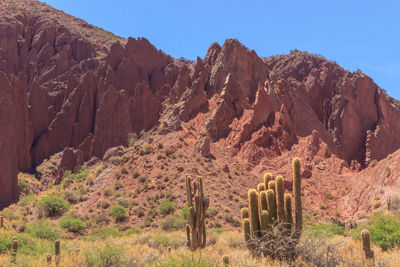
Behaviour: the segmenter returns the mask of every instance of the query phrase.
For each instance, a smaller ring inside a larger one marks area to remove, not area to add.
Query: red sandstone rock
[[[17,2],[20,15],[12,16],[6,3],[1,3],[0,38],[0,159],[2,166],[0,173],[1,207],[18,199],[16,174],[20,170],[27,171],[53,154],[64,151],[60,168],[74,170],[94,156],[101,159],[108,148],[126,144],[130,133],[151,129],[163,122],[168,130],[179,130],[184,123],[192,120],[198,124],[199,132],[193,131],[198,140],[196,150],[204,156],[210,156],[214,145],[243,161],[246,169],[258,171],[269,161],[273,161],[279,171],[284,171],[283,162],[294,155],[301,156],[311,166],[315,166],[311,177],[309,168],[302,173],[310,182],[323,176],[318,174],[318,170],[339,172],[356,161],[362,165],[352,164],[358,169],[372,160],[380,160],[400,148],[400,104],[388,96],[366,75],[358,72],[350,73],[321,57],[301,52],[296,52],[263,60],[236,40],[228,38],[223,46],[212,44],[205,58],[193,62],[181,59],[175,60],[156,48],[143,38],[125,40],[99,30],[58,11],[54,11],[34,0]],[[34,7],[57,13],[62,19],[58,20],[34,15]],[[77,33],[87,29],[85,36]]]

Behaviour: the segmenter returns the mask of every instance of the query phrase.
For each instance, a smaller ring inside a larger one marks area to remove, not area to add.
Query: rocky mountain
[[[120,145],[128,146],[129,137],[152,130],[158,140],[168,141],[171,133],[186,136],[194,141],[187,148],[176,146],[183,151],[183,157],[191,158],[193,153],[208,158],[218,166],[232,168],[222,162],[238,162],[240,171],[249,174],[241,178],[245,184],[257,184],[256,177],[267,171],[285,174],[290,181],[288,162],[294,155],[302,158],[305,183],[305,202],[310,205],[310,210],[320,210],[321,199],[325,199],[332,208],[328,214],[349,206],[349,216],[361,210],[370,210],[369,200],[377,198],[376,194],[367,193],[363,203],[347,205],[354,196],[362,194],[357,183],[362,183],[374,175],[368,166],[400,148],[400,103],[389,96],[364,73],[346,71],[337,64],[321,57],[296,50],[287,55],[274,56],[264,59],[234,39],[229,39],[221,46],[216,43],[211,45],[205,57],[192,61],[170,57],[143,38],[123,39],[34,0],[12,1],[0,2],[0,192],[0,208],[16,201],[19,197],[17,178],[18,171],[32,172],[46,159],[58,153],[60,157],[56,182],[65,170],[76,171],[84,163],[97,158],[102,160],[106,150]],[[336,193],[337,197],[326,200],[326,192]],[[378,198],[385,202],[386,194],[380,194]],[[189,174],[197,174],[189,168]]]

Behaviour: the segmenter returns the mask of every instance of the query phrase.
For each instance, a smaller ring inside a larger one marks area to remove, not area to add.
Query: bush
[[[152,145],[148,143],[147,143],[143,145],[139,152],[140,155],[145,155],[150,154],[153,150]]]
[[[27,225],[26,230],[25,232],[34,237],[42,239],[51,240],[53,241],[59,238],[59,229],[47,221],[46,221],[42,219],[30,223]]]
[[[71,232],[78,232],[85,228],[86,226],[85,222],[79,219],[73,218],[69,216],[67,216],[60,219],[59,224],[61,227]]]
[[[390,214],[386,214],[383,212],[378,212],[373,214],[370,219],[372,224],[366,228],[370,231],[371,237],[371,241],[380,247],[385,251],[392,248],[396,247],[400,247],[400,219]]]
[[[115,198],[115,200],[117,203],[125,208],[129,208],[132,204],[132,201],[130,199],[120,196],[122,197],[119,197]]]
[[[121,163],[123,160],[123,158],[119,156],[114,156],[110,157],[108,161],[112,163],[113,165],[117,165]]]
[[[186,220],[185,219],[175,215],[168,215],[160,222],[161,226],[161,227],[164,231],[179,230],[183,229],[186,224]]]
[[[157,213],[155,209],[149,209],[147,213],[146,218],[148,221],[152,221],[157,215]]]
[[[170,201],[166,201],[161,204],[160,203],[159,209],[161,214],[167,214],[171,213],[175,211],[175,203]]]
[[[108,197],[106,196],[112,196],[114,192],[113,189],[109,188],[107,188],[103,190],[104,196]]]
[[[182,208],[181,213],[181,218],[186,219],[188,219],[189,215],[189,209],[187,205],[186,205]],[[207,214],[207,211],[206,212]]]
[[[116,266],[122,266],[123,264],[123,256],[124,252],[121,246],[119,246],[111,244],[107,244],[102,248],[95,247],[91,251],[87,251],[85,254],[86,264],[89,266],[103,266],[107,267]]]
[[[89,171],[86,166],[82,166],[79,171],[80,172],[74,173],[72,173],[72,172],[68,170],[64,172],[64,175],[61,183],[63,187],[63,188],[67,188],[69,185],[75,181],[80,181],[84,179],[89,175]]]
[[[117,221],[122,221],[126,219],[126,216],[127,212],[125,208],[123,206],[119,205],[114,205],[110,210],[110,215]]]
[[[78,203],[79,201],[79,195],[75,192],[71,190],[70,190],[63,192],[63,198],[69,202],[69,203],[74,204]]]
[[[138,207],[134,209],[134,212],[139,218],[144,216],[145,212],[143,207]]]
[[[4,231],[5,230],[0,229],[0,253],[3,253],[11,249],[11,245],[12,239],[8,232]]]
[[[65,213],[69,208],[70,207],[69,203],[62,198],[54,195],[50,196],[48,196],[41,199],[38,203],[38,205],[39,209],[43,209],[46,212],[47,216],[52,216],[61,215]]]

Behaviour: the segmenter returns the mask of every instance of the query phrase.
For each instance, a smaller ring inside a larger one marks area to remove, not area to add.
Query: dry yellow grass
[[[253,259],[243,242],[242,234],[238,232],[225,232],[221,234],[209,233],[209,244],[204,250],[193,253],[185,247],[185,236],[183,232],[174,232],[172,233],[146,233],[102,240],[62,240],[60,261],[58,266],[176,266],[223,266],[222,257],[228,256],[232,266],[250,266],[316,266],[307,263],[299,258],[291,265],[266,258]],[[360,242],[344,237],[335,237],[328,240],[328,243],[336,244],[341,243],[336,248],[344,262],[339,266],[374,266],[372,262],[367,262],[364,258]],[[395,250],[384,252],[374,246],[375,256],[375,266],[399,266],[400,258],[400,250]],[[35,256],[22,253],[18,253],[16,266],[48,266],[46,260],[47,254],[53,252],[49,241],[50,251]],[[10,253],[0,254],[0,266],[10,266]],[[54,259],[50,266],[55,266]]]

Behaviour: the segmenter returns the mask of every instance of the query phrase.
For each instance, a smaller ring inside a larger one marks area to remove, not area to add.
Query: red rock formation
[[[158,50],[144,38],[123,40],[34,0],[18,2],[14,8],[1,2],[0,42],[0,161],[3,165],[0,171],[0,190],[6,192],[0,196],[0,208],[18,199],[16,174],[18,170],[29,170],[53,154],[64,151],[60,165],[62,170],[70,169],[75,170],[94,155],[100,159],[108,148],[126,144],[129,133],[147,130],[163,122],[169,130],[179,130],[182,124],[200,116],[205,120],[196,150],[205,156],[211,156],[213,144],[225,144],[231,155],[245,160],[249,169],[256,168],[266,161],[284,155],[291,155],[293,147],[303,141],[307,149],[299,150],[309,164],[317,164],[333,155],[349,164],[354,160],[363,163],[373,159],[379,160],[400,147],[400,104],[389,97],[366,75],[358,72],[350,73],[321,57],[297,51],[287,55],[262,59],[234,39],[228,39],[222,47],[216,43],[211,45],[205,58],[194,62],[180,59],[176,60]],[[332,160],[332,168],[341,169],[336,160]],[[304,176],[311,177],[311,167],[304,172]],[[58,19],[47,14],[57,14]]]

